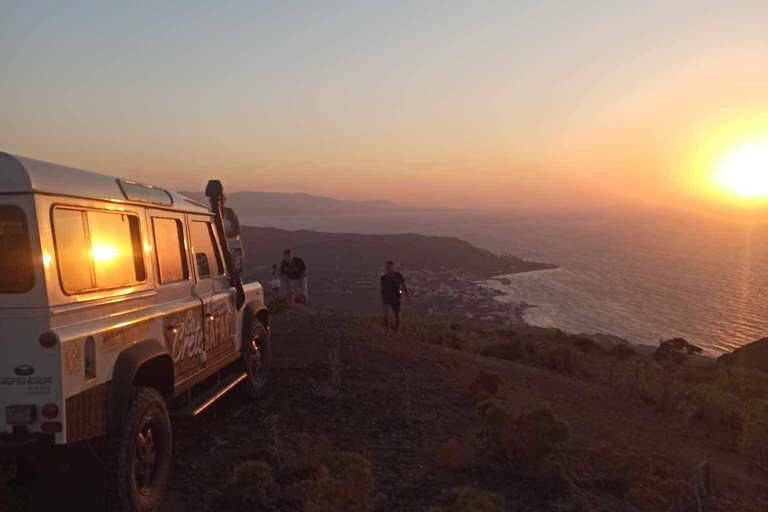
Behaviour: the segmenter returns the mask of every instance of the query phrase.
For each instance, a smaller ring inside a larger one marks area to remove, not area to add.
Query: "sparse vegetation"
[[[292,510],[298,507],[303,512],[371,512],[374,508],[375,480],[370,462],[358,454],[346,452],[332,452],[326,437],[303,434],[296,439],[296,448],[286,451],[283,464],[276,470],[266,461],[248,461],[238,466],[234,471],[230,482],[222,493],[222,508],[229,510]]]
[[[551,491],[563,488],[569,481],[567,465],[560,449],[569,436],[569,427],[547,407],[539,408],[514,417],[505,401],[497,398],[491,398],[479,404],[478,409],[483,421],[483,427],[480,433],[481,451],[490,460],[497,460],[514,473],[545,486]]]
[[[740,446],[743,452],[752,462],[756,469],[763,472],[768,473],[768,400],[760,399],[749,402],[744,425],[744,432],[740,440]]]
[[[498,394],[501,379],[498,374],[482,370],[471,386],[470,391],[477,402],[481,402]]]
[[[272,467],[264,461],[246,461],[234,469],[231,481],[223,491],[223,508],[231,509],[265,507],[275,502],[279,495],[279,488],[274,481]]]
[[[456,470],[466,468],[470,463],[473,455],[471,450],[465,446],[462,442],[456,439],[449,439],[441,444],[437,456],[438,465],[443,468]]]
[[[701,383],[697,385],[685,393],[678,407],[691,419],[700,421],[708,425],[739,431],[743,429],[744,420],[740,400],[734,395],[720,389],[713,385]]]
[[[609,446],[601,446],[587,450],[586,463],[579,478],[579,485],[589,489],[599,488],[617,497],[628,501],[642,510],[685,510],[694,500],[692,485],[684,480],[675,477],[670,465],[665,462],[634,452],[623,450],[616,450]]]
[[[489,493],[470,487],[459,487],[452,492],[450,504],[446,507],[432,507],[427,512],[504,512],[504,504],[503,497],[499,494]]]

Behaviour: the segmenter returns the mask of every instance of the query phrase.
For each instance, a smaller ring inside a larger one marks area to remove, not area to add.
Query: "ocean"
[[[305,217],[279,217],[244,219],[244,224],[282,228],[372,234],[412,232],[429,235],[456,236],[497,253],[509,253],[531,260],[558,264],[560,269],[507,276],[512,284],[485,283],[505,293],[497,299],[511,304],[524,302],[534,306],[525,311],[525,320],[532,325],[560,328],[570,333],[603,333],[621,336],[633,343],[656,344],[660,340],[680,336],[704,348],[707,354],[716,355],[768,335],[768,224],[756,225],[735,224],[686,215],[643,211],[630,213],[622,212],[497,214],[478,212],[432,211]]]

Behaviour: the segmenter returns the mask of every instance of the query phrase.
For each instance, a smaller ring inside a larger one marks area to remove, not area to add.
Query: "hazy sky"
[[[768,0],[570,1],[317,1],[145,2],[1,0],[0,7],[0,150],[183,189],[202,188],[207,178],[220,177],[231,190],[291,184],[344,198],[383,198],[409,204],[508,207],[561,204],[592,205],[611,200],[687,201],[707,195],[701,180],[727,148],[768,138]]]

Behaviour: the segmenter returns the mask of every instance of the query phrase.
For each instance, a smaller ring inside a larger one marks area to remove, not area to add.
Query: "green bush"
[[[742,430],[744,423],[743,414],[739,399],[732,394],[721,390],[712,384],[698,384],[692,389],[684,393],[683,397],[680,402],[679,407],[689,418],[702,422],[708,425],[735,430]]]
[[[567,464],[560,451],[562,444],[569,438],[569,427],[548,408],[539,408],[513,418],[505,402],[497,398],[491,398],[481,403],[478,408],[484,424],[479,436],[481,441],[482,452],[485,456],[503,463],[514,472],[524,477],[530,482],[550,490],[557,490],[565,487],[570,478]]]
[[[501,380],[498,374],[481,370],[478,376],[470,387],[470,391],[477,402],[481,402],[498,394]]]
[[[493,494],[469,487],[459,487],[454,490],[451,496],[451,504],[447,507],[431,507],[427,512],[504,512],[504,506],[503,497],[499,494]]]
[[[512,422],[511,433],[511,443],[509,447],[511,457],[521,457],[524,461],[535,464],[548,457],[563,443],[569,438],[569,426],[552,412],[549,408],[539,408],[521,415]]]
[[[279,493],[279,488],[274,480],[272,468],[268,463],[261,461],[247,461],[237,467],[234,471],[230,482],[226,487],[223,494],[223,503],[225,508],[240,507],[248,507],[252,508],[266,506],[275,500]]]
[[[289,475],[293,478],[305,478],[320,467],[328,464],[330,453],[330,445],[326,437],[304,433],[297,436],[294,449],[285,449],[282,458],[282,463],[280,469],[281,476]]]
[[[357,454],[344,452],[333,459],[329,469],[325,466],[321,466],[312,477],[302,483],[299,490],[303,512],[325,512],[329,511],[348,512],[370,512],[375,508],[375,502],[373,496],[375,485],[371,464],[368,460]]]
[[[743,434],[739,442],[741,450],[751,459],[755,466],[763,471],[768,472],[768,400],[760,399],[750,401],[746,407],[746,415]]]
[[[513,361],[519,361],[523,359],[524,354],[522,344],[517,340],[510,341],[500,341],[488,344],[481,349],[480,354],[484,356]]]
[[[586,474],[581,477],[580,482],[582,486],[598,488],[629,502],[642,510],[660,510],[671,511],[686,510],[694,498],[691,484],[674,476],[670,464],[635,452],[625,451],[618,451],[609,446],[602,446],[588,450],[586,460]]]

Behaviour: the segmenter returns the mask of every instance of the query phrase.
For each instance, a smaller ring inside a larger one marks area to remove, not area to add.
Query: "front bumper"
[[[21,435],[5,434],[0,435],[0,462],[6,462],[33,459],[41,451],[55,444],[55,438],[53,434],[48,434],[36,433],[34,434],[25,434]]]

